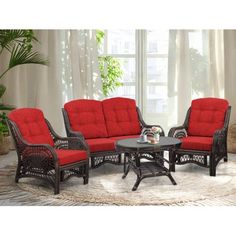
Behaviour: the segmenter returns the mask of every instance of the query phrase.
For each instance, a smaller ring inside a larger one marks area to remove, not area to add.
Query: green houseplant
[[[0,61],[4,62],[2,59],[3,53],[7,53],[9,56],[9,60],[7,64],[6,62],[6,66],[0,73],[0,83],[4,79],[7,72],[17,66],[25,64],[33,64],[48,65],[48,61],[43,56],[33,49],[33,43],[38,41],[34,34],[33,30],[0,30]],[[9,137],[9,131],[6,124],[6,113],[0,112],[0,147],[6,145],[5,138]],[[2,84],[0,84],[0,111],[11,110],[15,108],[13,106],[7,105],[2,102],[2,98],[7,88]],[[1,155],[1,150],[0,153]]]
[[[3,113],[0,113],[0,154],[7,154],[9,151],[11,143],[10,135],[6,120],[7,118],[7,116],[5,112],[1,112]]]
[[[111,56],[99,56],[98,58],[99,68],[101,76],[104,96],[109,96],[109,94],[117,88],[123,85],[120,81],[121,76],[122,78],[123,72],[121,68],[120,62],[118,59]],[[101,47],[105,35],[104,31],[98,30],[96,32],[96,37],[98,48]]]

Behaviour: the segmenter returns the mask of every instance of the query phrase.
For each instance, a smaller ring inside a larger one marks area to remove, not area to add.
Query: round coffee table
[[[130,168],[132,169],[137,176],[137,179],[131,191],[135,191],[138,187],[142,179],[150,177],[159,176],[168,176],[174,186],[176,183],[170,172],[172,164],[172,152],[176,149],[180,147],[181,141],[178,139],[170,137],[160,137],[160,141],[156,144],[144,143],[138,143],[138,138],[132,138],[120,140],[116,142],[116,150],[120,152],[125,154],[124,167],[124,174],[122,178],[125,178],[129,172]],[[169,161],[163,157],[163,151],[169,151]],[[165,162],[169,164],[169,168],[164,166]],[[129,165],[126,168],[126,163]],[[128,157],[128,162],[126,161]]]

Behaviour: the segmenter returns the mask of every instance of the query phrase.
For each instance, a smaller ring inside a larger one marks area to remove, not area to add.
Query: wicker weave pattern
[[[89,168],[89,164],[88,160],[78,162],[66,165],[60,166],[59,164],[57,155],[54,149],[62,149],[87,150],[87,156],[89,156],[89,152],[86,145],[83,140],[74,137],[72,138],[63,138],[57,135],[47,120],[45,120],[47,124],[55,144],[54,148],[49,145],[45,144],[30,144],[25,141],[19,131],[16,124],[12,121],[8,120],[8,124],[15,142],[16,149],[18,157],[18,164],[15,179],[16,182],[18,182],[20,178],[27,177],[33,177],[43,179],[45,180],[54,187],[54,193],[57,194],[61,191],[59,187],[60,182],[70,178],[72,176],[83,177],[84,181],[84,185],[88,183],[89,174],[88,170]]]
[[[188,150],[180,149],[174,151],[171,157],[172,166],[170,170],[175,171],[175,164],[182,165],[188,163],[194,163],[200,166],[204,167],[209,168],[210,176],[216,176],[216,167],[220,160],[224,159],[225,163],[228,159],[227,152],[227,140],[228,126],[230,117],[231,107],[229,106],[226,112],[225,117],[224,126],[221,130],[216,130],[213,137],[213,143],[211,151],[192,150]],[[186,131],[188,130],[188,126],[191,108],[189,108],[183,125],[181,126],[171,128],[168,134],[169,137],[173,137],[180,138],[185,137],[183,130]]]
[[[122,164],[121,157],[121,153],[120,153],[115,150],[113,151],[96,152],[90,153],[91,163],[91,168],[96,168],[106,163],[109,163],[117,165]],[[69,137],[76,137],[80,139],[82,143],[83,140],[84,142],[84,137],[82,133],[77,131],[72,130],[68,116],[67,111],[66,113],[65,109],[62,109],[63,116],[66,130],[68,138]],[[136,109],[138,116],[140,124],[140,130],[142,130],[144,128],[150,128],[154,125],[147,125],[144,121],[141,114],[140,110],[137,106]],[[162,127],[158,125],[156,125],[154,126],[160,127],[162,131],[160,134],[161,136],[165,136],[164,131]]]

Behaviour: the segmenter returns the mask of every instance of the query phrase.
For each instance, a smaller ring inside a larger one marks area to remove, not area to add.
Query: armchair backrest
[[[107,99],[102,101],[103,110],[108,133],[109,137],[116,136],[129,135],[133,135],[140,134],[141,132],[140,122],[136,108],[136,103],[134,99],[118,97],[114,98]]]
[[[189,136],[201,136],[212,137],[215,131],[224,127],[224,123],[226,115],[226,112],[229,106],[229,104],[227,100],[218,98],[203,98],[199,99],[193,100],[191,105],[188,125],[188,129],[187,131]]]
[[[64,105],[64,108],[68,116],[71,128],[74,131],[78,131],[82,133],[85,138],[85,139],[96,138],[103,138],[108,136],[103,111],[102,104],[101,102],[96,100],[83,99],[79,99],[77,100],[73,100],[69,102]]]
[[[45,120],[43,113],[40,109],[34,108],[18,108],[20,109],[16,109],[9,113],[8,118],[15,123],[18,129],[22,136],[28,143],[33,144],[48,144],[52,146],[54,146],[54,142],[50,133],[50,131]]]

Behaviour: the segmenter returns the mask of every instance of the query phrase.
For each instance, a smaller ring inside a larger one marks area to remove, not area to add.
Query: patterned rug
[[[21,179],[18,184],[14,183],[15,165],[6,166],[4,169],[0,169],[0,205],[123,205],[173,205],[177,206],[186,205],[194,206],[195,205],[214,205],[219,206],[232,205],[236,205],[236,162],[230,161],[226,163],[221,162],[218,167],[216,177],[209,177],[207,169],[192,165],[176,166],[176,172],[172,174],[178,184],[176,186],[172,185],[169,179],[164,176],[144,179],[140,184],[136,192],[130,191],[136,179],[135,175],[131,170],[126,179],[121,179],[123,167],[108,164],[96,169],[90,171],[89,185],[82,185],[82,179],[72,178],[64,183],[61,183],[61,190],[59,195],[54,195],[52,188],[43,181],[29,178]]]

